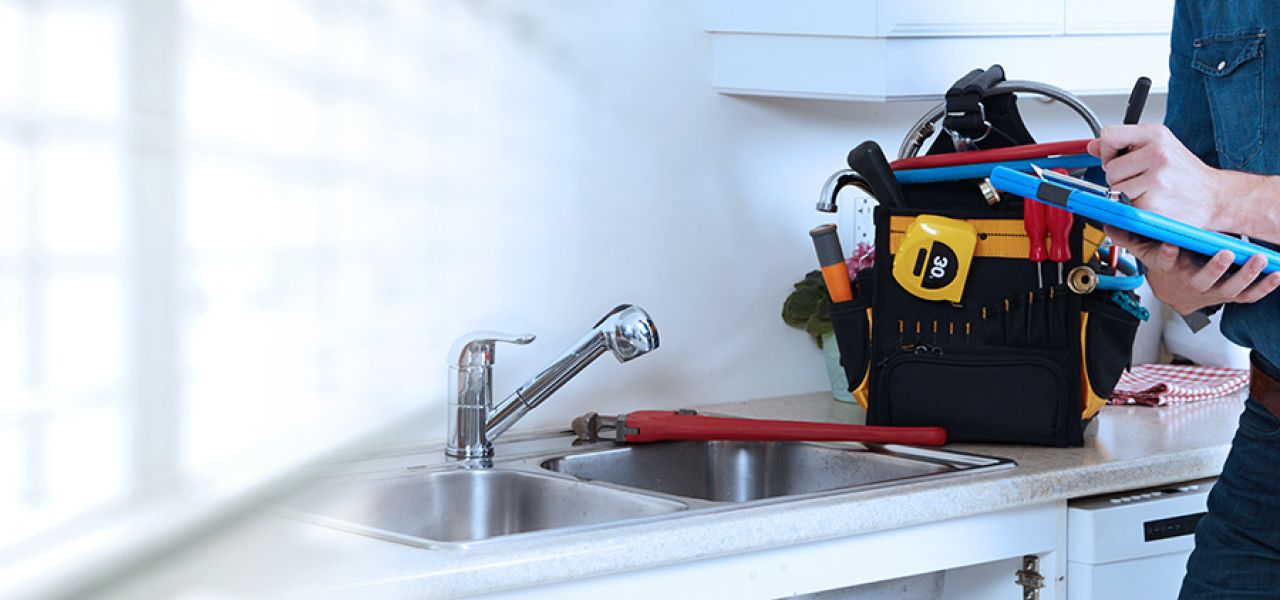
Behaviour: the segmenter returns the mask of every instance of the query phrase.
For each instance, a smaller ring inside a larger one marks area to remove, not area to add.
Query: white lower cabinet
[[[509,592],[511,598],[607,597],[613,600],[628,598],[779,598],[813,593],[815,598],[884,598],[915,597],[911,590],[923,590],[946,599],[979,598],[1018,600],[1024,596],[1014,580],[1025,556],[1036,556],[1045,587],[1040,590],[1040,599],[1051,600],[1065,599],[1066,502],[1057,502],[1017,509],[1013,509],[837,539],[702,560]],[[750,530],[734,533],[750,537]]]

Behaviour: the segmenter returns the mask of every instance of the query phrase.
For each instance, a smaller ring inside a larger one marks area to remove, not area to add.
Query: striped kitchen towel
[[[1225,396],[1241,390],[1248,385],[1250,371],[1246,369],[1192,365],[1145,364],[1136,366],[1124,373],[1112,393],[1110,404],[1137,404],[1151,406],[1160,406],[1177,403],[1183,403]]]

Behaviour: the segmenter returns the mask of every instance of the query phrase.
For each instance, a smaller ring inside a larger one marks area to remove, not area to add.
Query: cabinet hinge
[[[1039,572],[1039,557],[1032,555],[1027,555],[1023,557],[1022,569],[1015,573],[1016,576],[1015,583],[1023,588],[1023,600],[1039,600],[1039,590],[1045,587],[1043,577]]]

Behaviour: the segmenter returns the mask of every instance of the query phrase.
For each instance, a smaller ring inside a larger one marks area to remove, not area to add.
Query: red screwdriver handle
[[[1071,259],[1071,253],[1069,245],[1069,237],[1073,222],[1073,214],[1064,209],[1045,206],[1050,239],[1049,256],[1050,260],[1057,263],[1065,263]]]
[[[1069,243],[1070,232],[1073,225],[1073,215],[1065,209],[1043,205],[1046,210],[1046,219],[1050,240],[1049,257],[1053,262],[1060,263],[1068,262],[1071,258]],[[1052,169],[1063,174],[1067,174],[1066,169]]]
[[[1029,249],[1029,259],[1035,263],[1041,263],[1045,261],[1047,256],[1045,241],[1047,231],[1046,212],[1049,207],[1039,201],[1024,198],[1023,211],[1024,228],[1028,236],[1030,244]]]
[[[872,426],[708,416],[667,411],[634,411],[618,418],[617,427],[626,429],[621,440],[627,443],[681,440],[784,441],[841,441],[938,446],[946,444],[946,430],[940,427],[916,427]]]

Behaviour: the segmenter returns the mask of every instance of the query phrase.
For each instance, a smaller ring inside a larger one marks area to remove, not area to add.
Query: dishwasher
[[[1177,598],[1188,557],[1194,546],[1195,526],[1205,514],[1207,495],[1216,479],[1211,478],[1137,490],[1133,490],[1077,499],[1068,503],[1067,532],[1067,596],[1069,600],[1097,600],[1143,598]]]

